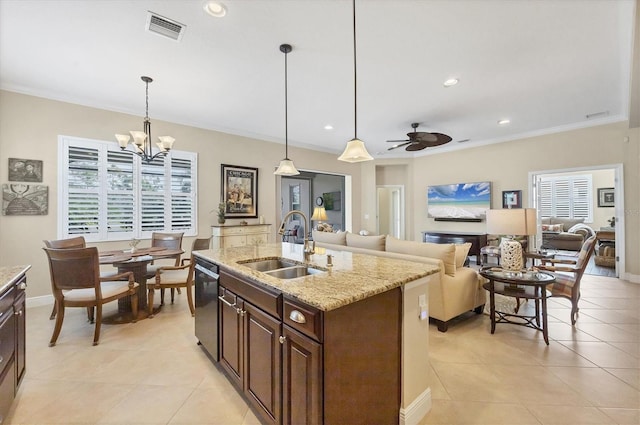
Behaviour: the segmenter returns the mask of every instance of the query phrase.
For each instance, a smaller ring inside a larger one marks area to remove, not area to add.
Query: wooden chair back
[[[163,247],[169,249],[182,249],[182,241],[184,233],[167,233],[153,232],[152,234],[151,247]]]
[[[192,245],[192,251],[205,250],[209,249],[212,237],[207,238],[195,239]]]
[[[85,248],[86,246],[84,237],[81,236],[77,237],[65,239],[55,240],[43,240],[44,243],[47,248],[61,249],[78,248]]]
[[[96,247],[89,248],[43,248],[48,256],[52,288],[55,294],[61,294],[62,290],[78,289],[83,288],[96,288],[98,298],[100,291],[100,274],[99,255]]]

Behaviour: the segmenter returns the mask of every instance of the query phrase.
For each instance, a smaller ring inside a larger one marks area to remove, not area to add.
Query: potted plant
[[[222,203],[219,203],[217,215],[218,215],[218,223],[220,224],[224,224],[225,222],[225,217],[226,203],[224,202],[220,202]]]

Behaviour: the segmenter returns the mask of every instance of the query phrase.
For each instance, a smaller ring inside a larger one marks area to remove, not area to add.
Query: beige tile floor
[[[433,407],[423,424],[640,424],[640,285],[608,277],[584,276],[580,316],[575,327],[570,326],[568,301],[557,299],[550,300],[550,346],[545,346],[540,332],[522,327],[498,324],[494,335],[489,334],[489,317],[472,313],[450,326],[447,333],[439,333],[433,324],[430,335],[430,383]],[[258,420],[231,385],[202,352],[193,334],[193,320],[187,312],[184,294],[153,318],[126,325],[104,325],[100,346],[91,346],[93,330],[82,309],[69,309],[56,348],[47,346],[53,327],[48,318],[50,306],[27,309],[27,372],[6,424],[257,424]]]

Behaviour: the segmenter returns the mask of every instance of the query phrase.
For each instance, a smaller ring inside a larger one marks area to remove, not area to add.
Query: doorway
[[[529,204],[537,209],[540,204],[540,181],[545,178],[555,178],[579,174],[591,176],[593,182],[591,190],[591,200],[593,211],[593,218],[591,223],[585,223],[595,231],[611,230],[612,222],[615,233],[614,245],[615,257],[614,270],[604,270],[591,264],[598,253],[598,245],[592,257],[585,273],[590,274],[606,275],[618,277],[625,272],[625,248],[624,193],[623,170],[622,164],[588,167],[548,170],[529,172]],[[602,205],[598,198],[600,191],[604,188],[613,190],[614,206]],[[540,248],[542,240],[540,229],[536,237],[535,246]]]
[[[376,230],[378,235],[391,235],[398,239],[405,239],[404,185],[383,185],[377,187],[377,209],[376,213],[377,223]]]

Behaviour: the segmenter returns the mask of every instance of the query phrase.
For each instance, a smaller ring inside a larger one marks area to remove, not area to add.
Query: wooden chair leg
[[[160,290],[160,300],[161,300],[160,304],[163,305],[164,305],[164,300],[165,290],[166,289],[162,288]]]
[[[154,286],[149,286],[148,289],[148,316],[150,318],[154,318],[153,311],[154,290]],[[161,300],[163,293],[163,289],[161,289]],[[137,303],[137,299],[136,297],[136,301]]]
[[[87,307],[87,313],[88,321],[93,324],[95,320],[94,312],[94,308],[92,307]]]
[[[174,304],[175,294],[175,288],[171,288],[171,304]]]
[[[131,296],[131,305],[133,318],[132,316],[132,322],[135,323],[137,322],[138,312],[138,298],[137,289]],[[152,308],[152,304],[150,304],[151,306],[151,310]]]
[[[187,298],[188,304],[191,314],[192,317],[196,316],[195,315],[195,313],[193,301],[192,289],[191,286],[187,286],[186,288],[187,294]]]
[[[61,307],[57,302],[56,304],[56,321],[53,334],[50,341],[49,346],[51,347],[55,345],[58,337],[60,333],[62,325],[64,318],[64,306]]]
[[[181,291],[181,288],[177,287],[179,288],[176,288],[177,293],[179,294],[183,293]]]
[[[101,327],[102,313],[102,305],[101,303],[96,305],[96,318],[95,322],[94,339],[93,344],[94,346],[98,345],[99,341]]]
[[[57,307],[56,305],[56,301],[54,299],[54,304],[50,316],[49,320],[51,320],[55,319],[56,315],[56,311]]]

